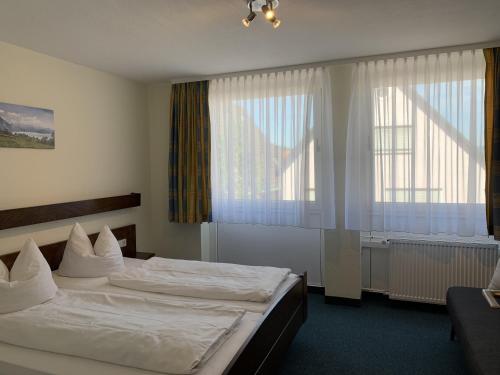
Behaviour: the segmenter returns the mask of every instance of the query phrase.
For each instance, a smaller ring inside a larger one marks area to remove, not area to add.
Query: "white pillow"
[[[65,250],[69,248],[75,253],[82,256],[95,255],[91,242],[82,226],[78,223],[75,223],[70,234]]]
[[[114,256],[119,257],[123,260],[122,251],[119,244],[117,240],[108,226],[106,224],[102,229],[98,237],[94,246],[94,251],[97,256],[106,257],[112,257]]]
[[[108,226],[104,226],[99,235],[94,248],[84,230],[80,224],[76,223],[73,228],[67,242],[63,258],[58,270],[58,275],[69,277],[79,277],[83,278],[94,277],[102,277],[114,272],[120,272],[124,270],[124,262],[121,249],[116,239]]]
[[[492,279],[488,288],[491,289],[496,290],[500,290],[500,259],[499,259],[494,273]]]
[[[9,271],[8,269],[2,261],[0,259],[0,282],[3,281],[9,282]]]
[[[8,268],[0,260],[0,313],[8,313],[22,310],[46,302],[54,297],[58,289],[53,279],[50,267],[33,240],[27,240],[19,254],[10,272],[10,278]]]

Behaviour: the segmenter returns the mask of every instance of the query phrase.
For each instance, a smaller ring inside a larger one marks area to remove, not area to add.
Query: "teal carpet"
[[[386,299],[370,297],[366,302],[363,298],[362,307],[353,307],[325,304],[323,295],[309,294],[309,316],[307,321],[302,327],[288,351],[281,367],[277,374],[282,375],[402,375],[467,375],[462,351],[458,342],[449,341],[450,323],[449,318],[445,313],[414,310],[408,308],[394,307]]]

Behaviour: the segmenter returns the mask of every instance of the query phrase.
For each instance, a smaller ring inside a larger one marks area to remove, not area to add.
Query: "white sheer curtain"
[[[400,232],[423,234],[448,234],[470,236],[486,234],[485,209],[484,122],[484,58],[481,50],[357,63],[353,75],[353,87],[348,129],[346,177],[346,228],[365,231]]]
[[[211,80],[209,88],[209,101],[211,124],[212,155],[211,160],[212,204],[214,221],[228,223],[248,223],[315,228],[335,228],[333,162],[333,146],[330,75],[326,68],[305,70],[298,70],[275,73],[243,76]]]

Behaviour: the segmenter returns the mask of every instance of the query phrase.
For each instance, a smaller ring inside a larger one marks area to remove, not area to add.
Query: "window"
[[[244,183],[246,168],[243,158],[246,151],[244,142],[237,142],[234,146],[234,180],[236,184],[235,199],[252,199],[263,200],[268,197],[274,201],[297,201],[302,199],[299,189],[295,187],[294,180],[295,172],[298,168],[297,164],[303,159],[307,159],[305,166],[304,199],[311,202],[315,202],[315,157],[314,110],[309,113],[305,113],[306,101],[310,101],[313,108],[314,97],[308,99],[304,93],[282,97],[258,98],[251,98],[243,100],[234,100],[231,104],[235,111],[241,112],[241,121],[239,125],[234,127],[235,137],[242,139],[248,135],[252,138],[254,156],[257,160],[254,171],[255,187],[251,187]],[[270,168],[265,168],[267,162],[266,155],[270,155]],[[293,125],[304,121],[304,126]]]
[[[411,87],[412,97],[408,97],[399,87],[375,88],[374,93],[374,144],[375,174],[374,185],[376,202],[417,203],[438,203],[445,204],[454,203],[467,204],[471,198],[468,194],[468,184],[456,185],[449,181],[473,171],[480,186],[475,190],[474,203],[485,203],[484,187],[485,179],[485,171],[484,158],[475,159],[475,165],[469,165],[470,154],[483,156],[484,143],[482,125],[484,121],[481,101],[483,97],[483,79],[479,79],[474,82],[470,80],[462,81],[440,82],[434,86],[420,83]],[[394,164],[392,173],[383,173],[382,168]],[[432,174],[428,175],[429,167],[425,162],[426,158],[433,163]],[[417,115],[412,116],[406,113],[408,109],[415,110]],[[476,104],[471,100],[474,90]],[[470,132],[475,128],[475,134]],[[385,176],[385,182],[380,180]]]
[[[448,54],[421,56],[412,58],[361,63],[356,66],[351,112],[349,122],[346,225],[351,229],[386,232],[404,232],[422,234],[455,234],[469,236],[486,233],[485,217],[484,121],[484,61],[482,50]],[[360,174],[351,173],[350,166]]]
[[[334,227],[333,186],[333,142],[331,114],[331,97],[328,72],[322,68],[215,80],[211,82],[209,96],[212,132],[212,200],[214,220],[219,222],[248,223],[310,227]]]

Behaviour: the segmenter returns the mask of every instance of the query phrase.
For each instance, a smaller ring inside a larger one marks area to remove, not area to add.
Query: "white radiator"
[[[498,246],[493,244],[474,244],[419,240],[390,240],[390,248],[389,297],[393,299],[440,304],[445,304],[446,294],[447,289],[452,286],[487,287],[494,272],[498,256]]]

